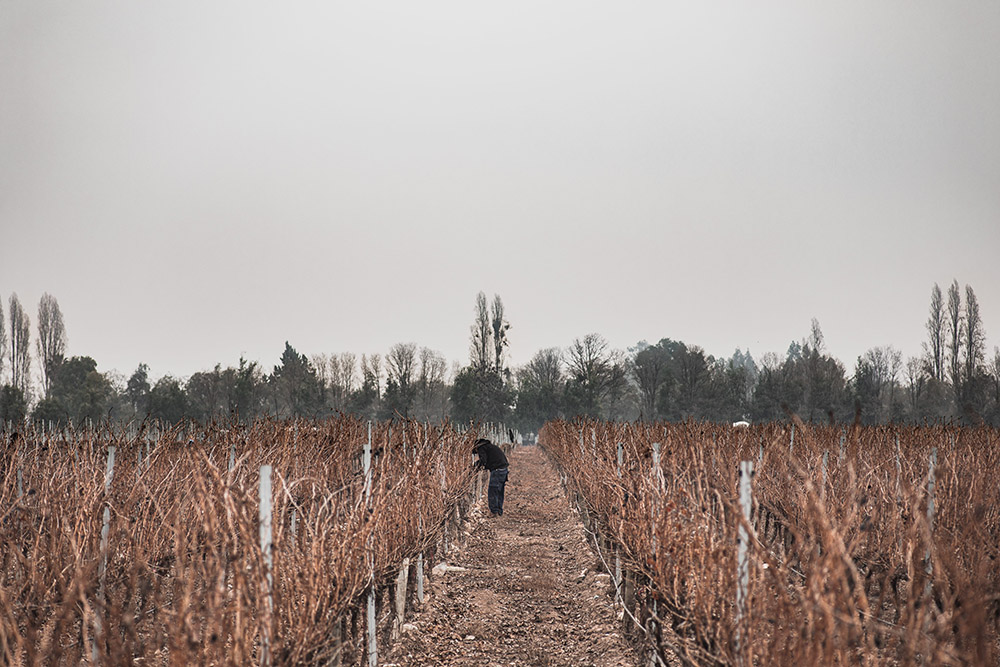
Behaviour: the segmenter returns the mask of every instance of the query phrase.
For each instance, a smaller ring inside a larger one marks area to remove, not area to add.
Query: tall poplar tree
[[[66,333],[62,315],[57,300],[46,292],[41,297],[38,308],[37,338],[36,342],[39,366],[41,371],[43,394],[48,397],[51,386],[51,379],[53,367],[61,361],[65,354],[66,346]]]

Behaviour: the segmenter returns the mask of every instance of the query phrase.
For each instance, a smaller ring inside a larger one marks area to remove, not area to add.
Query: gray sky
[[[70,352],[126,374],[145,361],[155,377],[235,364],[241,354],[272,367],[288,339],[301,353],[384,352],[395,342],[416,342],[465,363],[476,292],[502,295],[511,323],[511,361],[524,364],[536,351],[597,331],[619,348],[667,337],[699,345],[719,357],[747,347],[758,358],[808,334],[811,317],[820,320],[829,351],[852,371],[856,357],[872,346],[893,344],[907,356],[920,353],[931,287],[970,283],[979,298],[990,353],[1000,338],[1000,3],[990,1],[588,2],[134,2],[0,0],[0,298],[16,292],[34,320],[42,292],[56,295],[66,319]]]

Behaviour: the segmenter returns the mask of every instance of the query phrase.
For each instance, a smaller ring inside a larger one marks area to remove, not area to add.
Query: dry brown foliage
[[[0,663],[14,665],[108,664],[239,665],[259,663],[260,637],[267,628],[275,664],[327,664],[334,629],[349,609],[356,609],[363,591],[394,576],[403,560],[432,546],[472,480],[470,447],[477,434],[461,434],[449,426],[432,427],[413,422],[375,425],[373,433],[372,490],[366,503],[360,453],[368,437],[367,425],[350,417],[316,422],[259,421],[251,425],[212,425],[197,432],[157,431],[115,425],[51,434],[29,431],[3,441],[0,465]],[[266,605],[265,567],[259,540],[259,470],[262,465],[273,465],[273,614]],[[102,593],[100,580],[102,514],[110,509],[106,580]],[[108,446],[117,447],[111,492],[104,493]]]
[[[600,533],[620,552],[628,568],[639,575],[635,616],[645,627],[644,638],[664,657],[668,647],[685,664],[778,664],[821,665],[998,664],[1000,623],[1000,433],[996,429],[945,427],[841,427],[806,425],[796,419],[793,444],[790,425],[770,424],[741,429],[705,423],[665,424],[617,424],[581,421],[549,423],[539,441],[561,468]],[[748,524],[750,549],[748,613],[738,627],[736,609],[738,527],[743,520],[738,503],[738,467],[741,460],[755,461],[753,513]],[[933,447],[937,447],[933,521],[928,519],[929,459]],[[652,443],[661,443],[661,468],[653,470]],[[619,477],[616,449],[623,444],[623,466]],[[828,460],[824,484],[824,452]]]

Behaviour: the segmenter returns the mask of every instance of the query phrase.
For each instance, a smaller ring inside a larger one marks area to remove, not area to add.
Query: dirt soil
[[[405,631],[383,663],[404,666],[447,665],[486,667],[542,665],[633,667],[639,664],[639,654],[625,641],[613,604],[613,587],[607,574],[600,573],[598,558],[586,543],[581,522],[567,501],[555,469],[538,447],[520,447],[510,457],[510,472],[502,518],[492,518],[486,508],[485,487],[482,501],[470,512],[465,545],[449,553],[448,566],[466,568],[435,575],[424,608],[407,619]]]

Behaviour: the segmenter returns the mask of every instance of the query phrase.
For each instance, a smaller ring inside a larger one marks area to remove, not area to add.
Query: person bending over
[[[490,476],[488,488],[488,504],[492,516],[497,517],[502,516],[503,512],[504,492],[505,485],[508,475],[508,461],[503,451],[489,440],[481,438],[474,444],[473,453],[478,455],[479,459],[475,464],[476,468],[490,471]]]

